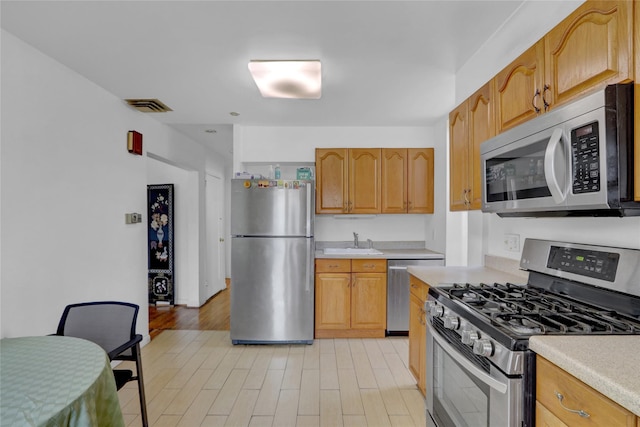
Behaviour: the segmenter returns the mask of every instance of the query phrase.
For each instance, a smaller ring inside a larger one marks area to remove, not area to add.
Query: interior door
[[[221,178],[213,175],[206,175],[206,209],[207,261],[205,266],[206,278],[205,301],[219,291],[225,288],[224,273],[224,262],[225,246],[223,230],[223,214],[224,198],[223,187]]]

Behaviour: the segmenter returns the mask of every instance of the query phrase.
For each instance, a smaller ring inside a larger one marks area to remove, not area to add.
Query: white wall
[[[148,337],[146,226],[147,158],[126,152],[126,131],[134,129],[144,134],[144,150],[197,172],[196,181],[209,168],[219,166],[224,177],[224,168],[206,149],[146,115],[129,108],[118,98],[2,30],[1,38],[2,144],[1,169],[2,227],[1,316],[1,336],[41,335],[54,332],[64,306],[73,302],[106,299],[124,300],[141,305],[137,331]],[[126,225],[124,219],[125,212],[144,213],[143,223]],[[198,202],[195,226],[202,227],[204,203]],[[204,259],[204,243],[202,239],[196,243],[199,261]],[[200,264],[194,273],[197,281],[201,280],[203,268]],[[199,188],[195,198],[202,194]]]
[[[505,250],[503,242],[504,234],[516,234],[520,236],[520,248],[527,237],[636,248],[640,248],[640,218],[501,218],[494,214],[483,214],[479,212],[465,213],[447,213],[447,225],[449,229],[456,228],[453,224],[457,222],[459,228],[467,230],[462,234],[448,233],[447,246],[447,265],[453,257],[448,255],[458,247],[462,247],[464,252],[459,259],[461,265],[482,265],[484,253],[515,259],[519,259],[522,251],[510,252]],[[481,86],[579,6],[584,0],[556,2],[524,2],[511,18],[456,74],[456,104],[460,103]]]
[[[311,164],[315,162],[315,149],[329,147],[434,147],[436,159],[434,180],[436,211],[433,215],[379,215],[371,219],[337,219],[330,215],[318,215],[316,221],[316,241],[347,241],[353,239],[352,231],[359,233],[362,240],[369,238],[374,241],[396,241],[401,240],[426,241],[427,247],[433,250],[444,252],[445,246],[444,206],[443,202],[446,177],[446,171],[442,160],[445,156],[446,130],[427,127],[277,127],[255,126],[234,126],[234,171],[244,170],[262,172],[262,165],[280,163],[297,164]]]

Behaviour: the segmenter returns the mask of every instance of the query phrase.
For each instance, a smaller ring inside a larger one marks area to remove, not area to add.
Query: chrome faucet
[[[357,248],[359,247],[358,233],[354,232],[353,231],[354,239],[354,247]]]

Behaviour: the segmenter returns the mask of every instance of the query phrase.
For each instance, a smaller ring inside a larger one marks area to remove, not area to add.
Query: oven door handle
[[[502,383],[477,367],[463,356],[458,353],[450,344],[435,331],[429,321],[427,321],[427,327],[434,340],[445,350],[447,354],[455,360],[459,364],[471,373],[475,377],[488,386],[502,394],[506,393],[508,389],[507,384]]]

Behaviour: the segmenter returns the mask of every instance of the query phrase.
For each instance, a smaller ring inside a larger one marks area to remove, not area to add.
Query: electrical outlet
[[[519,252],[520,250],[520,236],[517,234],[506,234],[505,233],[503,242],[504,248],[506,251],[515,252]]]

